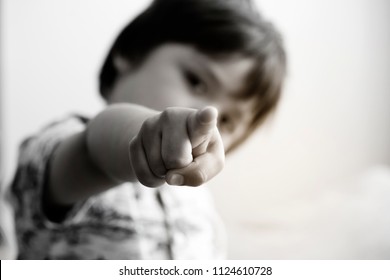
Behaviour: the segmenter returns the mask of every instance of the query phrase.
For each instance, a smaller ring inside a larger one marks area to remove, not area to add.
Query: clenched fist
[[[223,169],[224,163],[224,150],[221,138],[217,128],[217,121],[218,111],[213,107],[207,107],[200,110],[185,108],[168,108],[161,113],[149,118],[145,120],[138,134],[131,140],[129,148],[129,155],[133,168],[135,174],[140,182],[145,186],[154,187],[161,185],[166,182],[172,185],[179,185],[198,186],[208,181]]]

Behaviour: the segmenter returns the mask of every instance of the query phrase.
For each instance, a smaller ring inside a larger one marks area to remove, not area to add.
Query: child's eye
[[[219,129],[229,132],[233,132],[235,128],[235,127],[234,123],[232,119],[229,115],[225,114],[220,114],[218,122],[218,125]]]
[[[189,70],[185,70],[184,72],[184,76],[188,84],[193,91],[200,94],[203,94],[207,92],[207,87],[206,85],[198,75],[193,72]]]

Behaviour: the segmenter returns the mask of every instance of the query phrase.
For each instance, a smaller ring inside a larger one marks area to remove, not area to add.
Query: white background
[[[245,146],[229,157],[224,172],[210,183],[219,210],[227,226],[230,258],[278,259],[283,258],[390,258],[390,220],[388,216],[390,204],[390,3],[386,0],[322,0],[314,1],[256,0],[264,13],[283,33],[289,61],[288,77],[282,101],[275,115]],[[1,16],[2,119],[3,124],[1,157],[4,169],[2,173],[8,182],[14,171],[18,145],[22,139],[38,130],[51,121],[75,112],[93,115],[104,106],[97,94],[97,75],[108,48],[121,28],[150,1],[103,0],[96,1],[2,0]]]

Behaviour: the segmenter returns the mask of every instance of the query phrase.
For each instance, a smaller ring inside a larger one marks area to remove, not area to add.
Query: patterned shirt
[[[42,194],[50,158],[60,142],[69,136],[85,129],[87,120],[81,117],[72,117],[51,125],[39,133],[23,142],[20,148],[18,167],[12,186],[15,205],[16,227],[20,259],[212,259],[224,257],[224,233],[219,219],[214,209],[211,197],[206,186],[196,188],[171,186],[165,185],[158,188],[147,188],[138,183],[125,183],[74,205],[61,223],[50,222],[42,210]]]

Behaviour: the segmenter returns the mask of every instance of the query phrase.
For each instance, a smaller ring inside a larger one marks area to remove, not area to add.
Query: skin
[[[226,149],[244,134],[250,121],[253,100],[242,100],[236,96],[239,91],[247,74],[254,65],[253,59],[245,58],[235,55],[217,60],[212,59],[190,47],[176,44],[168,44],[160,47],[150,54],[140,68],[132,69],[132,65],[119,57],[114,60],[121,76],[108,99],[109,104],[125,102],[142,105],[155,110],[162,111],[169,107],[180,107],[200,109],[210,105],[215,107],[219,113],[218,127]]]
[[[48,207],[69,205],[127,181],[131,182],[138,181],[149,187],[156,187],[166,182],[172,185],[198,186],[208,181],[222,170],[225,158],[224,150],[245,134],[249,121],[251,106],[250,100],[240,100],[236,95],[242,84],[246,75],[253,65],[253,61],[234,55],[216,61],[185,45],[170,44],[157,47],[140,66],[134,67],[119,56],[113,62],[121,75],[109,95],[107,108],[90,121],[86,130],[70,137],[60,144],[52,158],[46,200]]]

